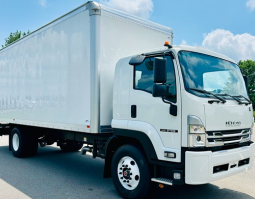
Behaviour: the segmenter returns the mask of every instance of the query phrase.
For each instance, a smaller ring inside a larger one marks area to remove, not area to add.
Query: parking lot
[[[20,159],[14,158],[11,152],[8,151],[8,136],[1,136],[0,141],[0,198],[9,199],[24,199],[28,198],[41,199],[58,199],[103,198],[121,198],[116,191],[111,179],[102,179],[103,174],[104,160],[98,158],[93,161],[90,155],[81,156],[80,152],[70,153],[63,153],[57,146],[48,146],[44,148],[40,147],[36,156],[28,158]],[[177,199],[185,198],[192,199],[202,198],[213,199],[218,198],[235,199],[244,199],[255,198],[255,166],[253,169],[237,175],[205,185],[193,186],[188,185],[172,187],[169,186],[161,190],[157,190],[151,198],[160,198],[164,199],[168,198]]]

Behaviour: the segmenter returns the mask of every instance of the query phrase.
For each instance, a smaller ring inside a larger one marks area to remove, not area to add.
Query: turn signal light
[[[164,157],[169,158],[176,158],[176,153],[172,152],[169,152],[165,151],[164,153]]]

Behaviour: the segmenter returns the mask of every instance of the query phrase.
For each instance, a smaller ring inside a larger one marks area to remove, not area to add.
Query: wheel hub
[[[126,156],[119,161],[118,167],[118,171],[117,169],[119,179],[122,186],[129,190],[133,190],[134,189],[138,186],[140,179],[140,173],[138,165],[136,163],[133,158]]]
[[[12,145],[14,150],[17,151],[18,151],[19,147],[19,136],[15,133],[12,138]]]
[[[130,178],[130,174],[129,170],[125,170],[124,172],[123,170],[123,176],[125,179],[129,179]]]

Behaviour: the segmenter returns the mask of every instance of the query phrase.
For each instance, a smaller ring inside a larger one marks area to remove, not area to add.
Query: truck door
[[[164,146],[164,147],[171,148],[175,150],[181,150],[181,101],[179,80],[178,75],[177,68],[175,62],[171,57],[166,55],[165,57],[167,60],[167,83],[165,83],[169,85],[169,95],[165,99],[173,104],[177,105],[177,116],[170,115],[170,104],[163,102],[161,97],[152,97],[153,77],[153,64],[155,56],[147,57],[142,64],[133,67],[133,79],[132,86],[130,86],[130,118],[128,126],[130,127],[134,121],[138,121],[147,123],[151,125],[156,130],[160,137]],[[155,57],[162,57],[164,56],[158,56]]]

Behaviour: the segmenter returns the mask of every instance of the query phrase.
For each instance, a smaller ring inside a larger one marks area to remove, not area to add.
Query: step
[[[173,184],[173,180],[165,178],[152,178],[151,181],[163,184],[170,185],[172,186]]]

